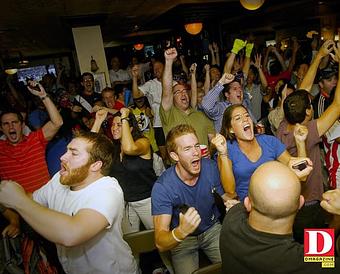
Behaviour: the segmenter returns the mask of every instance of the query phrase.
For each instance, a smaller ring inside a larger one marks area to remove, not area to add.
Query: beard
[[[68,174],[60,177],[60,183],[63,185],[74,186],[78,185],[84,181],[88,176],[89,172],[89,168],[91,164],[91,163],[88,162],[82,166],[72,170],[68,169]]]
[[[201,169],[200,160],[197,160],[199,161],[195,163],[197,164],[190,163],[192,162],[179,161],[178,163],[181,167],[186,173],[193,177],[195,177],[199,176]]]

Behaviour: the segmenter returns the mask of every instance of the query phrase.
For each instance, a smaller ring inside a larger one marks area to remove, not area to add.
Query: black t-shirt
[[[124,155],[122,162],[118,163],[114,163],[111,168],[110,176],[115,177],[118,181],[123,191],[125,201],[130,202],[139,201],[150,197],[152,188],[154,183],[157,179],[156,175],[153,168],[153,159],[146,160],[138,156],[134,156]]]
[[[292,234],[286,235],[280,235],[261,232],[253,229],[248,223],[248,215],[242,203],[238,204],[230,209],[226,215],[222,226],[220,238],[220,248],[222,260],[222,273],[227,274],[231,273],[236,274],[262,274],[285,273],[304,273],[308,274],[321,273],[337,273],[336,269],[321,269],[321,263],[305,263],[303,255],[304,254],[303,245],[294,241]]]

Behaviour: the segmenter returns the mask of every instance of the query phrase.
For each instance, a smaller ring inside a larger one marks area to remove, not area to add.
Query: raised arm
[[[133,98],[138,98],[144,96],[143,92],[140,91],[138,87],[138,78],[140,71],[139,65],[134,65],[131,70],[132,78],[132,94]]]
[[[262,57],[260,54],[257,54],[255,57],[255,61],[254,65],[258,71],[260,79],[261,84],[263,91],[265,91],[268,85],[266,78],[262,69],[262,65],[261,61]]]
[[[197,89],[196,72],[197,64],[195,63],[193,63],[190,68],[191,80],[191,94],[190,103],[192,108],[196,108],[197,104]]]
[[[218,152],[218,155],[217,162],[220,173],[221,182],[224,190],[228,197],[229,198],[235,198],[237,195],[236,190],[235,179],[233,173],[232,167],[232,163],[228,156],[228,152],[227,145],[225,137],[220,134],[216,134],[216,135],[211,141],[211,142],[216,148]]]
[[[246,41],[241,40],[239,39],[235,39],[233,46],[233,47],[229,56],[226,62],[225,61],[224,69],[224,73],[231,73],[232,69],[235,59],[236,56],[240,50],[246,46]]]
[[[331,104],[322,114],[317,120],[317,127],[319,135],[320,136],[324,135],[328,130],[340,116],[340,85],[339,81],[338,81],[335,92],[334,98],[332,103]],[[336,46],[333,46],[337,60],[340,60],[340,42],[338,42]],[[339,69],[338,74],[338,79],[340,76],[340,62],[338,62]]]
[[[99,109],[96,113],[96,117],[94,123],[92,127],[91,132],[99,133],[101,126],[103,122],[106,118],[108,113],[108,109],[106,108],[101,108],[103,109]]]
[[[163,108],[165,111],[169,111],[170,109],[173,105],[173,99],[172,84],[173,82],[172,67],[174,60],[177,56],[177,52],[176,48],[170,48],[166,50],[164,54],[165,58],[165,65],[163,73],[162,82],[162,95],[161,104]]]
[[[211,57],[211,65],[218,65],[218,66],[220,65],[219,50],[217,43],[213,42],[213,44],[209,44],[209,49]]]
[[[33,95],[37,96],[42,100],[45,107],[49,115],[50,119],[42,128],[43,133],[46,140],[51,140],[58,131],[61,126],[62,126],[63,122],[62,117],[59,112],[55,105],[48,95],[47,94],[44,88],[41,84],[38,83],[39,90],[33,89],[36,85],[35,81],[30,81],[29,84],[28,89]]]
[[[297,148],[298,157],[307,157],[306,145],[306,141],[308,134],[308,128],[305,126],[298,123],[294,125],[294,137]]]
[[[136,140],[134,140],[131,133],[131,129],[129,123],[129,116],[130,110],[127,108],[123,108],[120,110],[121,114],[122,133],[121,142],[121,147],[124,154],[137,156],[146,157],[150,159],[151,155],[150,143],[148,138],[140,138]]]
[[[234,77],[234,75],[225,73],[222,76],[215,86],[204,96],[202,100],[201,105],[204,111],[209,118],[213,119],[224,113],[225,107],[222,107],[218,105],[219,100],[218,100],[222,90],[224,89],[224,85],[229,83],[233,81]]]
[[[207,94],[210,89],[210,66],[209,64],[205,64],[204,68],[205,72],[204,90],[204,94]]]
[[[311,89],[314,82],[314,79],[316,75],[319,66],[322,59],[326,56],[333,50],[334,46],[334,42],[331,40],[326,40],[320,48],[318,52],[312,62],[306,74],[301,83],[300,88],[301,89],[307,90],[309,93]]]
[[[57,78],[56,80],[57,86],[62,86],[62,77],[65,71],[65,67],[63,65],[59,64],[58,66],[59,66],[57,70]]]
[[[272,51],[276,57],[280,64],[282,68],[282,72],[283,71],[287,70],[287,66],[286,66],[282,56],[278,51],[276,47],[274,47],[273,46]]]
[[[243,66],[242,71],[244,75],[248,75],[249,70],[250,66],[250,59],[253,47],[254,47],[254,44],[252,43],[247,43],[246,45],[246,49],[245,60]]]
[[[220,66],[220,61],[219,48],[217,43],[215,42],[212,43],[212,44],[214,55],[215,53],[215,64],[218,66]],[[213,62],[212,65],[214,65]]]

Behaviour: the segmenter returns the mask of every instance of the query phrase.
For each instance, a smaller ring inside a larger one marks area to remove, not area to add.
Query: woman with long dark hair
[[[307,161],[307,165],[305,169],[301,171],[298,169],[293,169],[299,177],[305,179],[311,170],[312,162],[307,158],[297,158],[291,157],[287,151],[285,146],[280,140],[273,136],[263,134],[255,135],[253,123],[247,110],[243,105],[237,104],[228,107],[224,113],[222,123],[221,134],[217,134],[211,141],[216,146],[218,153],[218,164],[222,182],[227,182],[223,186],[226,193],[233,199],[237,196],[242,200],[247,196],[250,178],[257,167],[266,162],[276,160],[291,167],[295,164],[303,161]],[[299,148],[299,156],[305,156],[305,140],[308,133],[305,128],[301,126],[295,133],[295,140]]]
[[[123,190],[126,204],[122,227],[123,233],[127,233],[139,231],[140,222],[141,220],[146,229],[154,228],[151,213],[151,192],[153,185],[157,178],[153,168],[152,150],[149,141],[140,131],[135,117],[128,108],[122,108],[121,110],[108,119],[109,127],[111,131],[112,140],[114,145],[113,158],[113,164],[111,169],[110,176],[115,177],[118,181]],[[102,122],[107,118],[107,109],[102,109],[97,112],[95,122],[91,131],[99,132]]]

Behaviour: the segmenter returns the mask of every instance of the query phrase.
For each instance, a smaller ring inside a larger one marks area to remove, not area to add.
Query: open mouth
[[[181,100],[181,101],[183,104],[187,104],[188,101],[186,97],[182,97]]]
[[[196,159],[191,162],[193,167],[195,168],[199,168],[200,164],[200,159]]]
[[[68,169],[66,165],[62,164],[61,163],[60,174],[61,176],[65,175],[68,171]]]
[[[17,133],[14,131],[10,131],[9,134],[11,139],[16,139],[17,137]]]
[[[243,126],[243,130],[246,132],[250,132],[251,131],[251,127],[250,124],[246,124]]]

